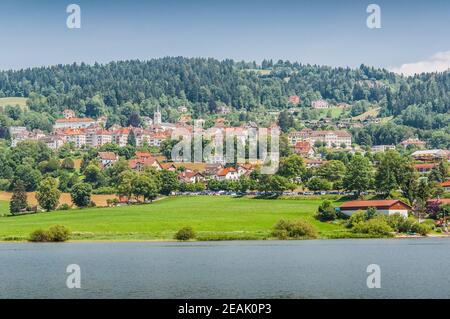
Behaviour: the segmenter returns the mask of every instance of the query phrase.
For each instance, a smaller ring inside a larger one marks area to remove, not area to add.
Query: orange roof
[[[115,160],[117,159],[117,155],[113,152],[99,152],[98,155],[101,159],[108,160]]]
[[[441,184],[442,187],[450,187],[450,180],[446,181],[445,181],[442,183]]]
[[[339,206],[341,209],[344,208],[358,208],[362,209],[370,207],[376,207],[374,208],[385,207],[390,207],[394,205],[395,204],[400,203],[410,209],[411,209],[411,207],[405,203],[399,200],[357,200],[355,201],[349,201],[344,203]]]
[[[150,153],[146,152],[136,152],[135,154],[137,158],[151,158],[154,156]]]
[[[167,170],[168,169],[172,167],[175,168],[177,167],[172,163],[162,163],[160,164],[162,168]]]
[[[236,171],[233,167],[230,167],[221,169],[217,172],[217,176],[225,176],[229,173],[233,172],[237,172]]]
[[[59,123],[65,123],[82,122],[95,122],[95,120],[91,118],[71,118],[65,119],[65,118],[63,119],[57,119],[56,122]]]
[[[83,129],[67,129],[63,131],[63,134],[66,135],[81,135],[85,134],[85,130]]]
[[[129,160],[128,165],[129,163],[129,167],[133,169],[137,167],[138,164],[140,164],[145,167],[150,166],[152,166],[155,162],[159,165],[160,165],[158,161],[154,158],[147,158],[143,159],[133,159]]]

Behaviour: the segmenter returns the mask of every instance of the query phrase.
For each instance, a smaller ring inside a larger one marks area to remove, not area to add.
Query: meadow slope
[[[337,237],[346,230],[341,226],[322,223],[313,218],[314,213],[321,202],[320,200],[295,200],[291,199],[271,200],[209,196],[196,196],[194,197],[184,197],[168,198],[146,205],[126,206],[111,208],[94,208],[79,210],[63,211],[11,217],[0,217],[0,240],[24,240],[34,230],[59,224],[69,227],[73,233],[72,240],[172,240],[174,233],[184,226],[192,226],[201,239],[264,239],[270,236],[273,225],[280,219],[306,219],[315,225],[321,237]]]

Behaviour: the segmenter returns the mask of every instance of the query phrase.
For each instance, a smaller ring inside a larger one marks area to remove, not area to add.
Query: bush
[[[71,209],[70,205],[69,205],[66,203],[62,204],[56,209],[59,211],[66,211]]]
[[[56,242],[63,242],[68,240],[70,236],[70,230],[64,226],[60,225],[58,225],[50,227],[48,231],[50,236],[51,241]]]
[[[357,233],[368,234],[373,236],[382,237],[391,237],[393,230],[383,218],[375,218],[365,221],[356,223],[352,228],[353,232]]]
[[[274,226],[274,230],[272,233],[273,236],[282,239],[297,238],[295,239],[302,238],[317,238],[317,232],[313,225],[306,221],[302,220],[291,221],[285,220],[281,220]]]
[[[423,236],[425,236],[431,231],[431,227],[429,225],[422,223],[418,223],[418,222],[414,224],[411,230],[412,232],[417,233]]]
[[[193,239],[197,236],[192,228],[193,227],[184,227],[177,232],[174,237],[176,240],[185,241],[192,239]]]
[[[337,218],[337,214],[335,209],[329,200],[325,200],[319,207],[317,212],[316,213],[315,218],[323,222],[328,221],[332,221],[336,219]]]
[[[39,230],[34,231],[30,234],[29,241],[34,242],[49,242],[50,240],[50,235],[48,231],[48,230],[39,229]]]
[[[32,232],[29,237],[29,241],[36,242],[63,242],[68,240],[70,236],[70,231],[65,226],[57,225],[51,227],[47,230],[40,229]]]

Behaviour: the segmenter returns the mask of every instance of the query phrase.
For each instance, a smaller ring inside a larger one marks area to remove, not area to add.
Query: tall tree
[[[365,157],[359,154],[356,154],[349,163],[347,167],[347,171],[344,178],[343,185],[346,190],[354,192],[357,197],[360,197],[362,192],[366,191],[371,187],[373,180],[373,171],[369,160]]]
[[[10,212],[13,216],[14,215],[21,212],[23,210],[27,208],[27,195],[25,189],[24,183],[22,181],[18,180],[17,180],[14,185],[13,192],[10,202]]]
[[[44,209],[48,211],[55,210],[59,203],[61,193],[58,189],[58,181],[54,178],[48,177],[41,181],[38,189],[36,193],[36,198],[40,206]]]

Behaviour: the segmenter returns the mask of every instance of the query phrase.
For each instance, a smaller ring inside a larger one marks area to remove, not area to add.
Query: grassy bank
[[[314,219],[313,215],[321,200],[268,200],[245,198],[237,198],[210,196],[197,196],[195,197],[186,197],[168,198],[149,205],[127,206],[112,208],[98,208],[55,212],[21,216],[0,218],[0,240],[26,239],[30,232],[40,228],[46,228],[57,224],[69,227],[73,233],[72,240],[171,240],[176,231],[185,226],[192,226],[197,233],[200,240],[242,239],[265,239],[269,236],[273,226],[279,219],[304,219],[309,221],[318,229],[320,237],[325,238],[344,237],[348,232],[341,226],[323,223]]]

